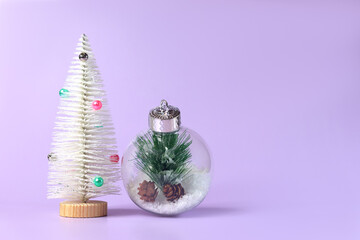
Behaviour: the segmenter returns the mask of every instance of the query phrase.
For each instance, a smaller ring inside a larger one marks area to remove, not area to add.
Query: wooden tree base
[[[81,218],[89,218],[106,216],[107,214],[107,202],[101,201],[89,201],[86,203],[74,201],[66,201],[60,203],[60,216],[64,217]]]

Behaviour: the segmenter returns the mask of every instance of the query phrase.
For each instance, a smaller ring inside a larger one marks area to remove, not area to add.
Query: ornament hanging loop
[[[164,98],[162,101],[161,99],[160,106],[160,110],[163,114],[167,115],[169,111],[169,107],[168,103]]]
[[[162,99],[160,103],[160,107],[164,109],[167,109],[168,107],[168,102],[164,99]]]

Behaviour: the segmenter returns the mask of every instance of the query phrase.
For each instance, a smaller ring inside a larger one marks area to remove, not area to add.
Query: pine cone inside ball
[[[138,194],[140,195],[140,199],[141,199],[147,202],[154,202],[158,194],[158,190],[155,186],[154,182],[145,180],[141,183],[140,183],[138,188],[137,189],[139,190]]]
[[[163,190],[163,192],[167,199],[167,201],[174,202],[176,201],[184,195],[185,195],[185,193],[184,189],[180,183],[178,184],[173,184],[175,185],[168,184],[164,185]]]

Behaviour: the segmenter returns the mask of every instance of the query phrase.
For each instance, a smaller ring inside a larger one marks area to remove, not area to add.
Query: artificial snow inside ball
[[[93,181],[94,185],[98,187],[101,187],[103,185],[104,181],[102,177],[98,176],[96,176]]]
[[[67,89],[61,88],[63,89],[60,89],[59,93],[60,97],[63,97],[64,98],[69,96],[69,91]]]
[[[95,110],[99,110],[102,108],[102,104],[101,101],[97,100],[96,100],[92,102],[92,108]]]
[[[113,154],[115,155],[110,156],[110,161],[115,163],[119,162],[119,156],[117,154]]]
[[[88,60],[88,54],[84,52],[83,52],[79,54],[79,59],[84,62]]]

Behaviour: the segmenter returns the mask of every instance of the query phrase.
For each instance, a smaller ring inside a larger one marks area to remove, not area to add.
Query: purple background
[[[196,239],[265,239],[287,240],[320,239],[360,239],[360,196],[359,192],[360,126],[359,92],[360,88],[360,1],[341,0],[335,1],[282,1],[278,0],[232,1],[227,0],[193,1],[136,1],[36,1],[0,0],[0,154],[1,166],[0,239],[41,239]],[[46,200],[47,160],[58,102],[58,90],[63,86],[78,39],[83,32],[88,35],[104,80],[116,129],[120,155],[135,135],[147,126],[147,112],[164,98],[182,110],[183,123],[201,134],[211,149],[213,157],[213,182],[208,197],[197,209],[174,218],[157,217],[140,210],[133,204],[124,191],[122,195],[105,197],[110,206],[109,217],[94,219],[66,219],[58,216],[58,200]]]

